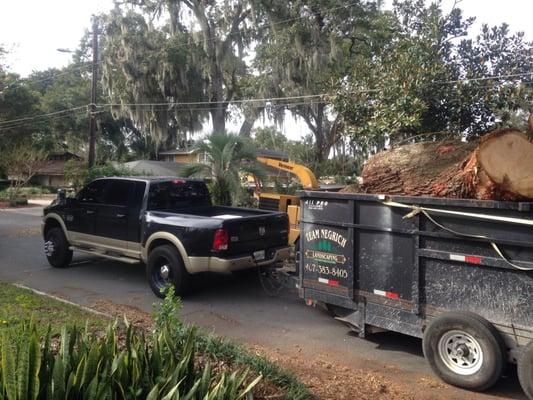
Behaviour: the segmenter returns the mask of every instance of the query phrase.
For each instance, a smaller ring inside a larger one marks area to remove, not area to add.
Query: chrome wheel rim
[[[460,375],[472,375],[476,373],[481,369],[483,362],[483,352],[480,343],[471,335],[463,331],[457,330],[452,330],[444,334],[439,341],[438,346],[439,357],[447,367],[453,372]]]
[[[159,276],[165,281],[167,281],[169,277],[170,273],[170,269],[168,265],[165,264],[160,267]]]
[[[156,262],[154,266],[151,271],[152,282],[156,286],[158,290],[165,288],[168,284],[172,282],[172,273],[171,266],[168,259],[165,257],[160,257]]]
[[[55,245],[53,241],[51,240],[49,240],[44,243],[44,248],[46,256],[51,257],[54,255],[55,251]]]

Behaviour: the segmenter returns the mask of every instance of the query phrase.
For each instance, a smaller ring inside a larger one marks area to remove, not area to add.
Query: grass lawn
[[[0,332],[8,330],[13,331],[20,329],[23,323],[28,321],[32,318],[39,328],[40,331],[43,335],[50,323],[53,334],[60,333],[62,325],[84,327],[87,322],[90,329],[95,330],[102,329],[111,322],[108,319],[88,312],[78,307],[55,300],[9,284],[0,282]]]

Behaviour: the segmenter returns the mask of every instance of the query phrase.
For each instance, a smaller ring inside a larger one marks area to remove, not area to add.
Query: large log
[[[505,129],[486,135],[476,142],[467,143],[459,141],[424,142],[395,147],[372,156],[365,164],[362,175],[363,182],[361,190],[367,193],[390,194],[399,194],[403,195],[500,200],[526,200],[533,199],[533,144],[528,136],[516,129]]]

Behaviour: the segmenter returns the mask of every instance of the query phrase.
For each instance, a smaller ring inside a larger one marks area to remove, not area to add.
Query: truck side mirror
[[[65,189],[58,189],[57,194],[57,200],[59,204],[65,204],[66,202],[66,193]]]

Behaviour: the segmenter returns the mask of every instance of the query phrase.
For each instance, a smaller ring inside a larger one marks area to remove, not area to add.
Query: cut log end
[[[533,200],[533,144],[527,136],[515,129],[504,129],[485,136],[478,142],[468,143],[457,141],[417,143],[398,147],[379,153],[369,159],[364,168],[362,176],[363,180],[362,191],[367,193],[457,198],[471,198],[493,200]]]
[[[478,149],[476,155],[478,163],[480,167],[479,180],[479,184],[480,188],[488,187],[487,190],[499,192],[499,196],[510,197],[516,197],[533,198],[533,144],[530,139],[517,130],[507,130],[496,135],[491,135],[483,140]]]

